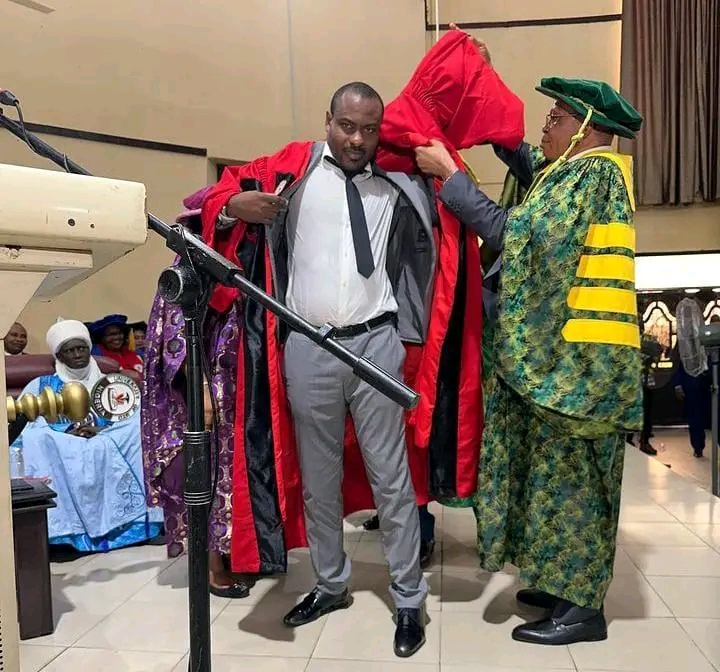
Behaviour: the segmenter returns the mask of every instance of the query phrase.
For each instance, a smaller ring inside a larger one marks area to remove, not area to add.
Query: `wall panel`
[[[441,23],[458,22],[456,23],[553,19],[567,17],[595,16],[620,13],[622,9],[622,0],[595,0],[591,3],[580,3],[575,0],[545,0],[540,3],[530,2],[526,0],[518,2],[498,2],[494,0],[440,0],[439,5],[440,9],[439,14]],[[434,24],[435,18],[435,2],[428,0],[429,18]]]
[[[356,80],[364,81],[376,88],[387,102],[398,94],[409,78],[425,51],[424,12],[424,0],[373,0],[345,5],[332,0],[291,0],[291,26],[297,138],[315,138],[324,136],[324,121],[331,95],[342,84]]]

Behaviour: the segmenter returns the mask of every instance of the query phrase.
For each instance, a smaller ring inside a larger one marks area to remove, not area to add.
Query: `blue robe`
[[[88,552],[107,551],[142,542],[157,536],[161,531],[163,516],[160,508],[147,509],[143,473],[140,431],[140,412],[119,423],[111,423],[94,416],[92,423],[104,429],[96,436],[87,440],[64,433],[72,424],[66,419],[50,424],[42,417],[28,424],[13,445],[22,447],[26,477],[51,477],[51,488],[57,493],[57,508],[48,510],[49,542],[56,545],[69,545],[80,551]],[[64,384],[56,374],[33,379],[22,392],[36,395],[47,386],[59,393]]]

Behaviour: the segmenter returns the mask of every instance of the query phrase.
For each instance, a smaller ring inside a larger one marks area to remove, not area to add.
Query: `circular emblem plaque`
[[[91,408],[100,417],[111,422],[118,422],[133,416],[138,410],[140,406],[140,389],[136,382],[126,375],[118,373],[111,373],[100,379],[93,388],[91,395]]]

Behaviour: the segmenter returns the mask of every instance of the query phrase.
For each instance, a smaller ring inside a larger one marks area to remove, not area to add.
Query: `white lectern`
[[[0,338],[5,334],[32,297],[50,297],[61,293],[144,243],[147,235],[146,194],[144,184],[0,164]],[[0,671],[19,672],[19,643],[15,584],[8,440],[5,398],[6,392],[4,356],[0,361],[0,540],[0,650]]]

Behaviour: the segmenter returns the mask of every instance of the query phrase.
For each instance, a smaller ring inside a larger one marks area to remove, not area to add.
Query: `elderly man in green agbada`
[[[485,306],[494,328],[491,382],[475,506],[481,564],[488,571],[500,571],[507,561],[518,567],[521,578],[529,587],[518,592],[517,601],[544,611],[543,618],[514,628],[513,638],[528,643],[556,645],[607,639],[603,603],[613,574],[624,455],[624,434],[642,425],[641,353],[635,287],[632,160],[612,150],[613,137],[635,138],[643,119],[623,97],[605,82],[544,78],[537,90],[556,101],[546,118],[540,148],[524,143],[514,152],[495,150],[516,178],[524,196],[516,207],[502,208],[478,190],[465,173],[458,171],[442,146],[436,144],[415,150],[420,168],[445,180],[444,203],[483,238],[501,250],[497,296]]]

